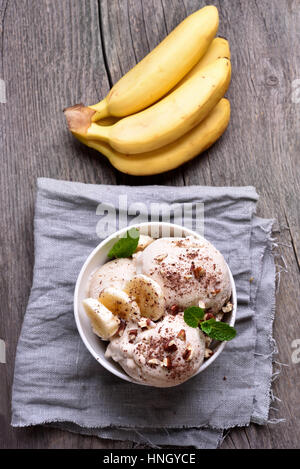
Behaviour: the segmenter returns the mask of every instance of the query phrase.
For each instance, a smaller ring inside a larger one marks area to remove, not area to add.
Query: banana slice
[[[119,328],[120,322],[119,318],[116,316],[102,304],[97,300],[93,298],[88,298],[83,300],[83,304],[86,314],[90,318],[92,326],[94,333],[102,339],[107,340],[115,334]]]
[[[140,235],[138,245],[135,252],[143,251],[146,247],[154,241],[155,240],[151,237],[147,235]]]
[[[141,316],[139,307],[137,303],[126,292],[112,287],[110,287],[103,290],[102,291],[99,297],[99,301],[109,310],[115,315],[124,320],[139,321]]]
[[[162,290],[160,286],[157,282],[150,278],[142,274],[141,274],[134,277],[125,284],[124,290],[130,297],[134,298],[140,309],[141,315],[145,317],[149,318],[155,321],[159,319],[164,314],[165,304],[164,298]]]

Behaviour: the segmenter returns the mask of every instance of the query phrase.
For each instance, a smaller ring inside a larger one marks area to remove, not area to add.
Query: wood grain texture
[[[22,1],[8,1],[1,5],[2,30],[2,76],[7,85],[7,104],[1,104],[1,127],[5,133],[1,135],[1,163],[0,188],[2,213],[1,222],[1,284],[0,337],[5,339],[7,347],[7,366],[0,365],[1,401],[0,444],[9,447],[31,447],[36,448],[75,447],[131,447],[131,443],[103,442],[96,438],[87,438],[56,430],[40,427],[22,430],[10,428],[10,402],[16,344],[30,291],[33,265],[33,214],[36,178],[40,176],[95,183],[116,183],[115,171],[105,162],[99,164],[99,157],[91,153],[86,153],[81,145],[77,144],[67,131],[62,111],[64,107],[79,101],[94,102],[99,95],[105,95],[109,87],[103,59],[100,35],[98,3],[94,1],[80,1],[43,0],[43,9],[40,0]]]
[[[299,209],[300,173],[298,158],[300,147],[300,105],[292,102],[292,81],[300,78],[300,0],[142,0],[18,0],[0,0],[0,79],[5,79],[8,103],[0,105],[0,155],[1,161],[0,186],[1,208],[0,253],[1,279],[0,338],[5,339],[7,347],[7,365],[0,365],[0,447],[65,448],[122,448],[134,446],[129,442],[116,442],[81,436],[44,427],[17,430],[10,427],[10,405],[15,349],[30,290],[33,264],[33,212],[36,177],[41,176],[92,183],[192,185],[255,185],[260,196],[258,215],[277,218],[278,263],[286,264],[288,272],[281,275],[274,332],[279,351],[278,361],[290,365],[282,368],[282,376],[274,382],[274,393],[281,401],[274,404],[278,410],[271,411],[271,418],[286,418],[284,423],[262,426],[250,425],[247,429],[232,429],[223,441],[222,448],[299,448],[300,414],[300,364],[292,364],[292,340],[300,338],[299,290],[300,286],[300,213]],[[112,84],[153,48],[187,15],[208,3],[213,3],[220,9],[220,34],[229,39],[232,52],[233,80],[228,94],[232,107],[232,119],[227,131],[218,143],[203,155],[181,168],[159,176],[143,178],[127,177],[117,172],[101,156],[77,143],[67,132],[62,112],[63,108],[76,102],[93,103],[104,97]]]

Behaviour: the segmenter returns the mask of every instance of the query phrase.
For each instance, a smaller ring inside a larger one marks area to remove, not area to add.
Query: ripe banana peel
[[[226,58],[230,60],[231,56],[229,43],[226,39],[221,37],[218,37],[213,40],[204,56],[200,60],[192,69],[189,73],[187,73],[184,77],[170,92],[171,92],[178,88],[189,79],[195,75],[198,71],[214,62],[216,60],[220,58]]]
[[[206,53],[200,60],[182,80],[173,88],[168,92],[168,95],[184,83],[196,73],[201,69],[212,63],[219,58],[226,58],[230,59],[231,55],[229,43],[226,39],[221,37],[216,37],[211,43]],[[96,113],[92,115],[92,122],[98,121],[98,124],[103,125],[111,125],[117,122],[120,118],[115,117],[111,116],[98,120],[98,114]],[[92,109],[93,109],[93,106],[88,106]]]
[[[205,118],[227,91],[231,76],[231,67],[230,60],[221,58],[201,69],[180,87],[157,103],[145,110],[120,120],[112,126],[101,126],[96,123],[91,123],[91,109],[87,108],[82,109],[68,108],[65,112],[70,131],[76,136],[80,136],[88,139],[105,141],[113,148],[121,153],[136,154],[152,151],[162,147],[179,138],[201,122]]]
[[[95,121],[110,115],[118,117],[128,116],[144,109],[157,101],[176,85],[197,63],[207,50],[217,31],[219,22],[218,9],[213,6],[206,6],[189,16],[183,21],[154,49],[140,62],[121,78],[113,87],[105,99],[89,107],[97,112],[92,116]]]
[[[77,137],[81,142],[105,155],[113,166],[118,170],[126,174],[137,176],[142,176],[158,174],[174,169],[192,159],[207,149],[217,141],[227,128],[230,118],[230,102],[223,97],[204,120],[189,132],[177,140],[170,144],[157,150],[137,155],[128,155],[120,153],[111,148],[107,143],[103,142],[86,139],[79,136]]]

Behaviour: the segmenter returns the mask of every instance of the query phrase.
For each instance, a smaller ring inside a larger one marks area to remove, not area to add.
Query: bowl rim
[[[114,232],[98,244],[89,255],[80,270],[76,283],[74,293],[74,315],[77,328],[82,341],[93,357],[106,369],[123,380],[136,384],[150,386],[150,385],[136,381],[124,372],[118,370],[104,357],[100,357],[95,351],[85,334],[80,322],[79,315],[79,292],[81,288],[82,279],[92,259],[109,243],[113,240],[119,238],[131,228],[142,228],[164,226],[170,228],[182,230],[183,236],[193,236],[199,239],[208,241],[205,237],[190,229],[177,224],[165,222],[145,222],[126,226],[126,227]],[[230,326],[234,326],[236,318],[237,306],[237,296],[235,284],[232,273],[225,259],[226,265],[228,269],[230,279],[232,294],[232,300],[233,308],[228,323]],[[214,354],[201,365],[194,375],[189,378],[190,379],[197,375],[209,367],[223,351],[227,342],[225,341],[218,345]],[[105,264],[98,264],[100,266]]]

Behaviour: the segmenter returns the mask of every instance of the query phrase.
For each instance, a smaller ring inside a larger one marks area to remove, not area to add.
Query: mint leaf
[[[217,323],[216,322],[215,318],[211,318],[211,319],[204,321],[201,324],[201,328],[208,336],[211,331],[213,324]]]
[[[184,311],[184,320],[188,326],[195,328],[198,327],[199,322],[202,318],[203,320],[205,310],[202,308],[194,306],[187,308]]]
[[[130,257],[135,251],[137,247],[140,235],[139,231],[135,228],[131,228],[131,229],[127,231],[126,235],[118,240],[109,251],[108,256],[110,258],[123,258]]]
[[[210,337],[216,340],[221,341],[229,341],[233,339],[236,335],[236,330],[232,327],[230,326],[226,323],[219,321],[217,321],[213,318],[206,321],[203,321],[200,325],[201,328],[203,332],[204,332]]]

